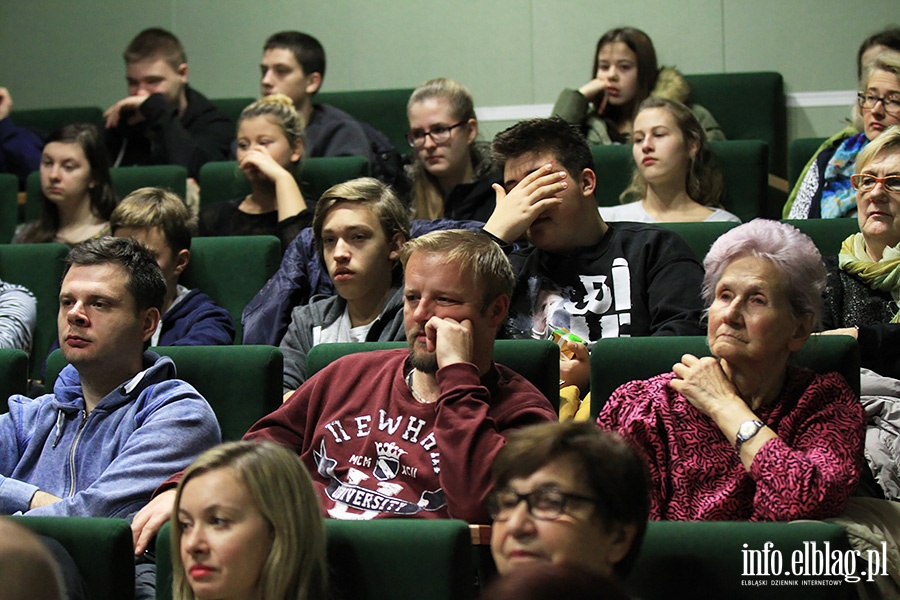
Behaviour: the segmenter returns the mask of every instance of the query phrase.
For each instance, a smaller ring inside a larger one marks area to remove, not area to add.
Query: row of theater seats
[[[330,572],[340,597],[376,599],[464,599],[474,596],[477,581],[485,581],[494,571],[484,526],[470,528],[461,521],[394,520],[351,522],[328,520],[326,526]],[[627,583],[634,597],[669,598],[674,585],[682,597],[747,597],[747,550],[762,550],[767,542],[788,558],[812,545],[846,553],[850,548],[843,528],[826,523],[654,522],[649,525],[641,556]],[[221,422],[225,439],[237,439],[253,421],[279,404],[282,358],[279,349],[262,346],[158,349],[174,358],[181,376],[194,384],[209,400]],[[89,598],[130,598],[133,572],[130,528],[125,520],[21,517],[21,522],[44,534],[59,539],[86,573]],[[600,341],[592,354],[592,396],[602,398],[623,382],[667,371],[683,352],[707,355],[704,337],[680,338],[626,338]],[[551,399],[557,398],[558,348],[550,342],[527,341],[498,341],[494,356],[529,378]],[[819,371],[839,370],[858,392],[859,358],[855,340],[844,336],[830,336],[812,340],[796,360]],[[316,346],[308,357],[311,373],[349,353],[403,345],[399,344],[340,344]],[[766,598],[849,598],[848,584],[829,587],[767,587]],[[158,598],[170,598],[171,580],[169,530],[166,526],[157,540]],[[17,352],[0,352],[0,383],[4,383],[6,357]],[[50,370],[56,374],[62,363],[61,356],[51,360]],[[592,412],[598,412],[603,402],[597,402]],[[17,359],[21,364],[25,355],[19,351]]]
[[[760,216],[778,217],[780,209],[769,202],[768,162],[770,154],[767,144],[757,140],[731,140],[711,143],[725,178],[724,206],[744,221]],[[370,174],[369,162],[363,157],[309,158],[302,161],[298,175],[305,196],[311,208],[325,190],[337,183]],[[633,160],[629,146],[593,146],[592,153],[600,184],[596,193],[598,205],[607,206],[618,204],[621,192],[626,188],[631,177]],[[112,169],[113,187],[120,198],[141,187],[150,186],[165,187],[184,197],[185,193],[186,171],[182,166],[121,167]],[[13,176],[0,174],[0,240],[11,240],[16,223],[35,219],[39,214],[40,176],[36,171],[27,178],[25,210],[18,210],[16,206],[17,182]],[[239,172],[235,161],[209,162],[201,168],[199,179],[201,208],[218,201],[242,197],[250,192],[249,182]],[[817,137],[793,141],[792,147],[803,153],[791,158],[791,170],[799,172],[821,140]]]
[[[194,238],[192,245],[192,261],[180,279],[184,286],[201,289],[230,312],[238,330],[237,343],[241,338],[240,318],[243,308],[276,271],[280,263],[280,246],[277,238],[270,236]],[[31,362],[32,367],[40,366],[56,334],[57,300],[67,247],[61,244],[0,244],[0,279],[25,286],[38,298],[38,319]],[[849,235],[858,231],[856,218],[842,219],[788,221],[813,239],[823,256],[836,255],[842,241]],[[736,225],[734,223],[672,223],[663,225],[682,235],[689,243],[697,256],[702,260],[715,238]]]
[[[481,581],[486,581],[494,570],[487,545],[472,543],[468,524],[455,520],[398,520],[362,521],[326,520],[328,565],[334,597],[368,600],[466,600],[474,597]],[[809,544],[843,553],[851,550],[842,527],[820,522],[773,523],[725,522],[649,522],[640,557],[626,583],[631,595],[649,600],[668,598],[758,598],[760,590],[742,583],[756,579],[744,576],[746,566],[745,550],[761,550],[769,541],[785,558],[806,550]],[[126,520],[76,517],[14,517],[19,523],[60,542],[72,556],[85,580],[87,597],[96,600],[129,600],[133,598],[134,576],[131,530]],[[849,583],[834,586],[766,587],[764,597],[773,599],[813,598],[824,600],[853,598]],[[171,600],[171,565],[170,526],[165,524],[157,539],[157,600]]]
[[[686,75],[686,79],[692,90],[691,101],[701,104],[710,110],[722,127],[728,139],[759,140],[767,144],[771,150],[769,158],[769,172],[784,177],[787,142],[786,109],[783,80],[779,72],[742,72]],[[413,88],[331,92],[320,92],[316,97],[317,101],[333,105],[346,111],[358,119],[369,123],[386,134],[398,149],[406,149],[405,136],[408,126],[405,107]],[[100,123],[102,114],[100,107],[74,107],[70,109],[51,109],[17,110],[15,116],[16,122],[46,131],[66,122],[77,120]],[[218,108],[235,121],[243,108],[253,101],[254,97],[213,99]]]

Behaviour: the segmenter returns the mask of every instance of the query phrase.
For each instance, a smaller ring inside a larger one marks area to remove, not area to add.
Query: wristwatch
[[[749,420],[742,423],[739,427],[736,437],[735,450],[739,453],[743,444],[755,436],[766,424],[759,420]]]

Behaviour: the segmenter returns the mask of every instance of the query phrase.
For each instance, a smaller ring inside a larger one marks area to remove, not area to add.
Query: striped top
[[[36,300],[32,293],[25,288],[21,286],[0,281],[0,348],[18,348],[30,353],[36,320]]]

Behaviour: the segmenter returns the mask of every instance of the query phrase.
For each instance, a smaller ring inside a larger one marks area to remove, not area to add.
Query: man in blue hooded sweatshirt
[[[216,416],[204,399],[191,385],[177,379],[172,360],[144,350],[147,342],[156,330],[167,285],[152,253],[132,239],[106,237],[87,241],[71,249],[61,287],[58,318],[59,343],[69,364],[61,371],[52,393],[33,399],[17,395],[9,398],[9,413],[0,417],[0,514],[113,517],[130,519],[149,499],[154,489],[172,473],[185,468],[203,451],[221,441]]]

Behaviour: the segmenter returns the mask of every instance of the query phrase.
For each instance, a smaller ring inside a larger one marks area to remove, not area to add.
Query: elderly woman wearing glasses
[[[820,374],[788,364],[791,355],[803,347],[819,318],[826,269],[812,240],[788,224],[758,219],[728,231],[713,244],[704,261],[705,275],[702,293],[708,307],[708,341],[712,356],[700,358],[686,354],[671,372],[620,386],[605,405],[597,421],[601,426],[632,439],[648,462],[651,480],[651,518],[673,520],[734,520],[777,521],[831,517],[841,513],[861,473],[864,415],[859,400],[839,373]]]
[[[495,205],[495,193],[491,185],[500,182],[501,177],[492,160],[489,143],[477,141],[478,126],[471,94],[464,85],[451,79],[439,78],[425,82],[413,91],[408,103],[407,110],[410,129],[406,138],[414,151],[413,159],[406,172],[411,188],[410,204],[413,219],[433,219],[444,218],[485,222],[492,213]]]
[[[785,205],[785,217],[794,219],[817,218],[836,218],[850,216],[856,212],[855,195],[850,183],[850,175],[856,172],[856,158],[860,151],[889,127],[900,123],[900,52],[885,51],[876,56],[871,63],[865,65],[852,126],[847,128],[825,141],[807,165]]]
[[[602,431],[589,422],[571,422],[535,425],[513,432],[492,465],[493,489],[488,501],[488,508],[493,520],[491,549],[499,574],[506,575],[542,563],[576,567],[614,579],[624,580],[638,557],[645,530],[649,504],[646,468],[633,448],[617,435]]]

